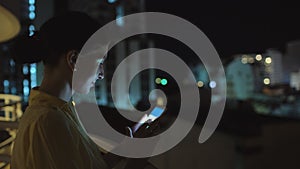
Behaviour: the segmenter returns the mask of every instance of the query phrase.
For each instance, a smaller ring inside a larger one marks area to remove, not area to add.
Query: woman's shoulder
[[[20,126],[24,126],[25,125],[29,126],[30,125],[34,125],[43,126],[48,125],[48,126],[53,123],[57,123],[54,125],[66,125],[67,123],[67,118],[62,110],[55,107],[37,106],[30,106],[28,107],[27,107],[20,121]]]

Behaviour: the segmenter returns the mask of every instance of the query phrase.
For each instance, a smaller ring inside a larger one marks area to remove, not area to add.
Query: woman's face
[[[104,62],[106,58],[107,55],[102,56],[102,57],[98,55],[99,56],[85,57],[81,58],[79,57],[77,62],[76,65],[76,71],[74,71],[73,78],[73,87],[75,91],[80,93],[85,94],[89,93],[92,87],[94,87],[96,82],[99,78],[101,81],[104,77]]]

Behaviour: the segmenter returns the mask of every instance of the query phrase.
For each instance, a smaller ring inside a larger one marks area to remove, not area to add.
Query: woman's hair
[[[76,12],[68,12],[62,15],[54,17],[50,19],[42,25],[39,31],[35,32],[34,36],[19,36],[13,45],[12,49],[13,59],[18,63],[34,63],[42,61],[46,65],[56,65],[58,62],[61,55],[71,50],[76,50],[80,51],[83,46],[90,36],[99,29],[101,25],[95,20],[86,14],[80,12]]]

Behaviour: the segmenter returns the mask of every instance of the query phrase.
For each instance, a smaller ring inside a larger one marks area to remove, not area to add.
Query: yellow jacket
[[[97,145],[90,139],[79,121],[76,113],[72,104],[64,101],[56,97],[52,96],[40,91],[36,88],[31,91],[29,100],[29,104],[20,122],[19,127],[12,154],[11,168],[14,169],[104,169],[108,168]]]

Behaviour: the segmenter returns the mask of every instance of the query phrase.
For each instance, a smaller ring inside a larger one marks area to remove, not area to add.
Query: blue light
[[[209,84],[209,85],[211,88],[215,88],[216,86],[216,82],[215,81],[211,81]]]
[[[15,63],[13,59],[10,60],[10,65],[11,67],[15,66]]]
[[[3,84],[5,88],[6,87],[9,87],[9,81],[8,80],[4,80]]]
[[[31,74],[30,81],[31,79],[31,86],[32,88],[36,86],[37,86],[37,78],[36,74]]]
[[[29,36],[33,36],[34,34],[33,30],[32,32],[31,30],[29,33]]]
[[[28,86],[29,84],[29,82],[26,78],[25,80],[24,78],[23,83],[24,86]]]
[[[124,25],[124,22],[122,17],[118,17],[116,20],[117,25],[122,26]]]
[[[30,0],[28,1],[30,5],[31,5],[35,4],[35,0]]]
[[[28,96],[29,94],[29,86],[28,88],[27,86],[23,88],[23,92],[25,96]]]
[[[161,79],[161,83],[163,86],[167,85],[168,82],[167,79]]]
[[[33,65],[30,69],[30,73],[33,74],[37,73],[36,72],[36,67],[34,66]]]
[[[124,17],[124,10],[122,6],[118,6],[116,10],[117,15],[116,18],[116,22],[118,26],[123,26],[124,24],[123,15]]]
[[[31,88],[33,88],[37,86],[37,85],[36,81],[32,81],[31,86]]]
[[[29,18],[32,20],[35,19],[35,13],[34,12],[30,12],[29,14]]]
[[[35,30],[35,26],[34,25],[30,25],[29,27],[29,31],[34,31]]]
[[[28,74],[28,66],[23,66],[23,74],[26,75]]]
[[[34,62],[32,65],[31,63],[30,71],[31,75],[30,73],[31,88],[37,86],[37,76],[36,74],[37,70],[36,66],[37,68],[37,66]]]
[[[29,9],[30,13],[31,12],[35,11],[35,6],[34,5],[30,5],[28,9]]]
[[[34,34],[35,26],[34,25],[30,25],[29,28],[29,36],[33,36]]]
[[[115,0],[108,0],[109,3],[115,3],[117,1]]]
[[[14,86],[12,89],[11,87],[11,92],[12,94],[16,94],[17,92],[17,90]]]

